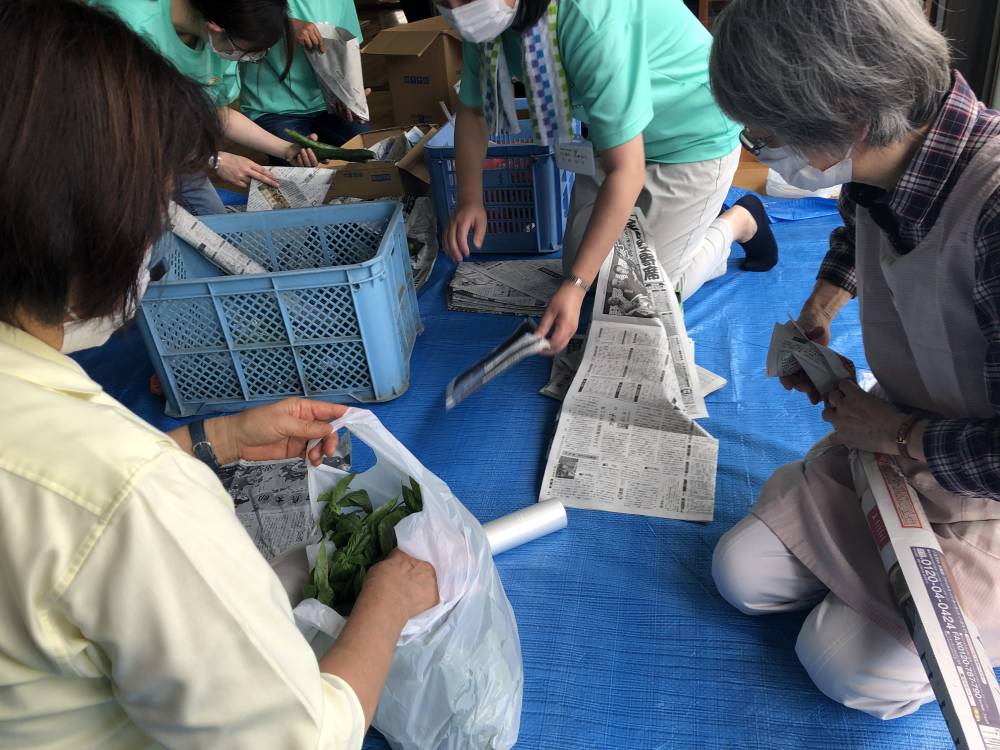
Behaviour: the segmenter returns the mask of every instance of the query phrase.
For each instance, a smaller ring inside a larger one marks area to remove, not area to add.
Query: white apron
[[[857,212],[856,265],[862,331],[867,360],[885,396],[900,408],[948,418],[994,417],[987,395],[983,370],[987,343],[977,323],[973,302],[975,259],[974,227],[988,198],[1000,185],[1000,138],[995,138],[978,152],[959,179],[928,236],[907,255],[898,255],[888,238],[863,209]],[[860,507],[845,448],[832,445],[824,438],[800,461],[780,467],[766,483],[752,512],[840,599],[913,649],[912,641],[891,596],[888,581]],[[944,552],[966,611],[977,625],[994,665],[1000,664],[1000,500],[951,494],[938,484],[925,464],[900,458],[898,462],[919,495]]]

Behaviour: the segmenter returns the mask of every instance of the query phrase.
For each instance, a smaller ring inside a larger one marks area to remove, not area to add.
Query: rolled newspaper
[[[234,275],[268,273],[267,269],[245,254],[216,233],[200,220],[177,204],[172,202],[169,209],[169,217],[173,233],[193,247],[211,262],[227,273]]]
[[[483,525],[494,556],[537,539],[566,527],[568,522],[566,512],[562,503],[557,501],[546,501],[537,503]]]

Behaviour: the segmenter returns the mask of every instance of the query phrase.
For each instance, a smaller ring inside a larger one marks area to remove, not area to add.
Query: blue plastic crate
[[[562,248],[574,175],[557,168],[553,147],[533,144],[531,121],[522,120],[520,133],[497,137],[500,145],[489,146],[483,170],[484,203],[488,221],[487,235],[480,253],[546,253],[558,251]],[[426,144],[426,157],[431,180],[431,190],[439,231],[443,232],[457,204],[458,192],[454,156],[454,125],[448,123]]]
[[[175,238],[164,278],[150,286],[141,304],[138,322],[165,395],[168,415],[180,416],[236,410],[293,396],[383,401],[398,397],[408,388],[410,355],[417,335],[422,330],[406,240],[402,209],[398,202],[386,201],[352,205],[201,217],[208,226],[269,270],[267,274],[226,276],[187,243]]]

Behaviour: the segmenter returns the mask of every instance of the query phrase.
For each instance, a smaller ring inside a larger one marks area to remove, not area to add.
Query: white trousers
[[[910,714],[935,697],[917,655],[887,633],[850,608],[832,593],[791,553],[765,524],[750,514],[721,538],[714,552],[712,566],[713,577],[722,596],[743,613],[753,615],[811,609],[801,629],[795,647],[797,656],[818,688],[831,699],[881,719],[891,719]]]
[[[732,225],[718,217],[740,161],[740,148],[725,156],[707,161],[679,164],[647,163],[645,184],[636,204],[644,213],[658,257],[668,276],[685,299],[694,294],[704,283],[725,273],[733,237]],[[605,174],[599,170],[595,177],[577,175],[572,195],[563,252],[564,268],[568,272],[575,258],[587,227]]]

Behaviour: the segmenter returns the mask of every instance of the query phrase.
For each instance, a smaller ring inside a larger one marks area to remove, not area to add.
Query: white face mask
[[[231,39],[229,43],[232,48],[229,50],[220,50],[216,43],[217,34],[210,30],[207,32],[209,45],[215,55],[226,61],[253,63],[258,63],[266,56],[267,51],[259,51],[249,52],[236,48]]]
[[[852,144],[842,160],[825,170],[821,170],[811,165],[805,156],[786,147],[771,148],[763,147],[757,155],[758,160],[776,172],[790,185],[812,192],[839,185],[852,181],[853,167],[851,158],[854,148]]]
[[[123,327],[136,314],[137,306],[130,309],[125,316],[110,316],[80,321],[70,312],[70,318],[64,325],[64,337],[61,352],[67,354],[103,345],[115,332]],[[149,262],[151,257],[151,248],[146,254],[138,279],[137,300],[142,299],[150,282]]]
[[[467,41],[475,43],[483,43],[497,38],[512,25],[516,12],[516,2],[514,8],[509,7],[506,0],[474,0],[457,8],[449,8],[439,4],[438,10],[451,26]]]

